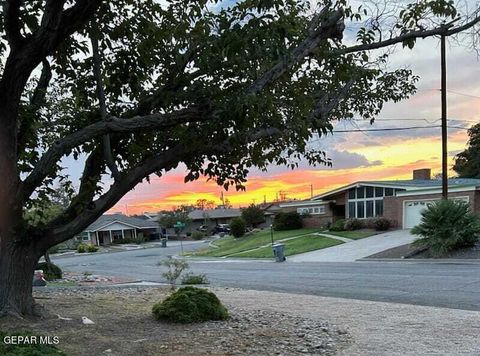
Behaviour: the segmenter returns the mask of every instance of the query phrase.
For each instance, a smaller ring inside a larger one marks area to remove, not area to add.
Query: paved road
[[[394,230],[366,238],[348,242],[328,248],[291,256],[290,261],[299,262],[352,262],[392,248],[410,243],[419,237],[410,234],[410,230]]]
[[[195,273],[205,273],[213,285],[253,289],[379,301],[384,301],[454,308],[480,311],[480,264],[440,264],[408,262],[373,262],[327,263],[292,262],[278,263],[252,260],[232,261],[227,260],[205,261],[194,260],[190,262],[191,271]],[[82,272],[87,271],[97,274],[125,276],[140,280],[163,282],[160,269],[157,265],[158,261],[179,252],[179,246],[164,248],[155,248],[115,253],[61,258],[55,260],[64,270]],[[205,246],[203,244],[186,245],[186,249],[194,249]]]

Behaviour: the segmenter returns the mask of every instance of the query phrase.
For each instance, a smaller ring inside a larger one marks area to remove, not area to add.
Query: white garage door
[[[410,201],[405,203],[404,209],[405,213],[405,219],[404,228],[411,228],[420,223],[421,219],[421,213],[427,206],[434,201]]]

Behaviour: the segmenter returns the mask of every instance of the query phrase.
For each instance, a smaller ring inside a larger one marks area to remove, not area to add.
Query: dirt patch
[[[163,288],[80,288],[46,289],[35,292],[35,297],[52,315],[43,319],[20,320],[9,318],[0,319],[0,331],[29,330],[40,335],[58,336],[60,340],[58,347],[69,355],[157,355],[161,354],[174,355],[242,355],[267,354],[288,355],[309,354],[332,355],[349,343],[347,332],[322,320],[291,316],[280,311],[273,311],[260,308],[241,308],[230,302],[225,303],[231,316],[228,321],[186,325],[181,325],[158,322],[151,315],[151,306],[168,295],[169,289]],[[80,321],[85,316],[96,323],[92,325],[85,325]]]
[[[373,255],[366,257],[368,259],[388,258],[397,259],[431,259],[435,258],[427,251],[422,250],[417,247],[412,246],[411,244],[404,245],[389,249]],[[445,256],[439,257],[442,259],[480,259],[480,242],[477,242],[475,246],[454,251]]]

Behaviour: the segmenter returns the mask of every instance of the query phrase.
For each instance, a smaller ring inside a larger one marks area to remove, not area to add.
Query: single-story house
[[[411,228],[420,222],[422,210],[433,201],[441,199],[442,180],[431,179],[431,169],[419,169],[413,171],[413,176],[411,180],[370,181],[359,181],[318,195],[309,200],[292,202],[281,204],[282,211],[290,211],[295,210],[302,214],[307,214],[316,221],[317,225],[323,225],[334,222],[339,219],[352,218],[362,219],[381,216],[391,219],[400,228]],[[448,180],[449,198],[464,200],[470,204],[472,211],[480,213],[480,179],[460,178],[454,178]]]
[[[188,228],[192,231],[196,230],[200,228],[200,226],[205,226],[208,230],[212,230],[216,225],[221,224],[230,224],[233,219],[241,216],[241,210],[239,209],[231,208],[227,209],[223,208],[218,208],[214,209],[203,210],[199,209],[193,210],[188,213],[188,217],[191,221]]]
[[[110,244],[117,240],[143,238],[147,239],[155,238],[158,234],[159,227],[157,222],[147,219],[141,219],[120,214],[105,214],[98,219],[84,230],[77,238],[86,243],[91,243],[95,245],[105,245]]]

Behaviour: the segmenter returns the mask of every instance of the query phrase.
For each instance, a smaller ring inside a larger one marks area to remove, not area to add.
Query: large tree
[[[333,121],[358,116],[372,120],[385,102],[402,100],[414,92],[416,77],[407,69],[385,70],[388,52],[373,55],[371,51],[399,43],[412,48],[416,39],[442,34],[449,35],[472,27],[479,19],[459,18],[451,2],[443,0],[415,1],[399,13],[373,13],[363,8],[353,10],[345,0],[312,2],[293,0],[244,0],[225,8],[214,1],[194,0],[34,0],[4,0],[0,15],[0,206],[0,313],[30,314],[35,312],[31,283],[34,266],[48,248],[70,238],[84,229],[150,174],[162,175],[182,163],[187,169],[186,182],[206,176],[226,188],[231,185],[241,188],[251,167],[265,168],[270,164],[295,165],[301,157],[312,163],[330,164],[326,153],[313,149],[308,140],[331,132]],[[62,157],[74,156],[83,167],[83,174],[70,198],[69,206],[51,220],[32,226],[25,217],[26,211],[49,204],[53,186],[70,182],[61,164]],[[346,25],[355,31],[345,34]]]

